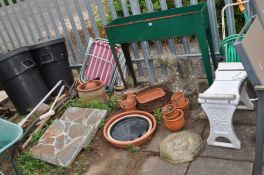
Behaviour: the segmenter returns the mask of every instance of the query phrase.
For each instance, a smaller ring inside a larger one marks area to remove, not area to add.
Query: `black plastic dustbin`
[[[27,112],[39,103],[44,96],[48,93],[48,90],[30,53],[28,47],[21,47],[23,48],[16,49],[0,55],[0,82],[19,113],[23,114]]]
[[[60,39],[56,39],[49,41],[40,43],[30,46],[30,51],[33,57],[39,68],[40,73],[48,88],[50,90],[54,87],[59,80],[65,80],[68,85],[71,85],[74,81],[73,73],[72,73],[68,59],[68,55],[67,50],[65,44],[65,39],[63,38],[58,38]],[[57,94],[59,90],[59,89],[53,94],[53,95]]]

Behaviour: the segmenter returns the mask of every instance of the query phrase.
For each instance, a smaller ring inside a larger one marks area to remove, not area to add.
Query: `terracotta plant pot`
[[[190,114],[190,110],[189,105],[190,107],[190,102],[188,98],[185,98],[185,102],[180,105],[176,105],[175,103],[175,107],[178,109],[179,109],[183,110],[185,118],[188,118]]]
[[[80,98],[84,98],[88,100],[94,100],[102,102],[105,102],[107,100],[107,96],[105,92],[104,82],[99,80],[93,80],[97,85],[97,87],[96,88],[88,89],[84,88],[86,87],[86,83],[84,83],[80,84],[77,88],[79,95]]]
[[[119,103],[121,109],[125,112],[125,111],[129,111],[136,110],[136,103],[132,104],[128,103],[127,100],[122,101],[120,104]]]
[[[171,102],[174,104],[179,105],[183,104],[185,101],[185,97],[183,92],[175,92],[171,98]]]
[[[162,112],[165,118],[169,119],[176,118],[177,118],[179,114],[177,109],[176,108],[174,104],[167,104],[169,105],[165,105],[162,109]]]
[[[136,95],[134,94],[128,94],[127,97],[126,101],[128,105],[132,105],[136,104]]]
[[[114,85],[114,90],[118,92],[120,92],[124,90],[125,90],[125,86],[121,85],[116,85],[115,87]]]
[[[180,114],[178,118],[174,119],[170,119],[164,118],[165,124],[165,125],[169,130],[173,131],[177,131],[183,128],[185,124],[184,112],[182,110],[178,110],[178,111]]]
[[[96,82],[92,80],[88,80],[86,83],[85,88],[87,90],[91,90],[97,88],[97,86],[98,86]]]
[[[117,143],[124,143],[124,141],[119,141],[115,139],[111,136],[111,129],[113,126],[114,125],[120,121],[124,119],[129,118],[132,116],[135,116],[133,115],[126,115],[128,116],[124,116],[116,120],[109,126],[107,131],[107,135],[109,139],[115,141]],[[138,115],[138,116],[143,118],[148,121],[149,127],[146,133],[150,132],[152,128],[152,122],[149,118],[142,115]]]
[[[154,132],[156,129],[157,125],[155,117],[151,114],[147,112],[143,111],[133,110],[135,111],[130,111],[121,113],[110,118],[105,125],[103,130],[103,134],[106,140],[107,140],[113,145],[120,148],[128,148],[129,145],[134,145],[138,146],[149,140],[151,136]],[[109,128],[111,124],[120,118],[121,118],[129,115],[142,115],[146,117],[150,120],[152,124],[152,128],[148,131],[141,137],[134,140],[128,141],[116,141],[110,138],[109,138],[107,133]]]

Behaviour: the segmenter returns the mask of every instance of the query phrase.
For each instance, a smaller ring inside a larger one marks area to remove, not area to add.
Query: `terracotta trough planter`
[[[80,84],[77,88],[79,95],[80,98],[84,98],[88,100],[96,100],[101,102],[105,102],[107,100],[107,96],[105,92],[104,82],[99,80],[92,80],[92,84],[90,80],[89,82]]]
[[[103,130],[103,134],[106,140],[110,142],[113,145],[120,148],[128,148],[129,145],[136,145],[138,146],[149,140],[151,136],[154,132],[156,129],[157,125],[156,120],[154,116],[147,112],[143,111],[133,110],[135,111],[130,111],[121,113],[110,118],[105,125]],[[122,141],[116,140],[111,137],[109,137],[109,131],[113,125],[124,118],[129,117],[133,118],[134,117],[139,117],[141,116],[146,117],[148,122],[150,121],[151,123],[150,127],[145,133],[145,134],[140,137],[133,140],[126,141]]]
[[[166,93],[160,88],[157,88],[150,90],[141,94],[140,94],[136,97],[138,102],[142,104],[144,104],[160,98],[166,95]]]

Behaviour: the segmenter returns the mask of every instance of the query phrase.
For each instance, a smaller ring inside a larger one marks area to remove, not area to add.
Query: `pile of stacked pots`
[[[79,95],[80,98],[83,98],[91,101],[94,100],[101,102],[105,102],[107,100],[107,96],[105,92],[105,86],[103,81],[99,80],[88,80],[87,82],[79,84],[77,88]]]
[[[186,119],[189,115],[189,99],[185,97],[183,92],[176,92],[171,98],[171,104],[165,105],[162,109],[163,114],[163,118],[165,122],[165,126],[170,130],[175,131],[177,131],[183,128],[185,124],[185,117]]]

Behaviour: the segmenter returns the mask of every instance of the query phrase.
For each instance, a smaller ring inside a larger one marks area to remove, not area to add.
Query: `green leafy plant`
[[[42,129],[32,134],[31,144],[35,145],[43,134],[45,133],[46,129],[47,128],[42,128]]]
[[[84,98],[77,98],[67,101],[64,105],[64,107],[68,108],[69,107],[74,107],[87,108],[91,108],[107,110],[109,113],[112,110],[117,110],[118,108],[118,101],[117,97],[114,96],[110,96],[108,100],[106,102],[102,102],[95,100],[90,101]]]
[[[86,149],[88,152],[92,152],[94,148],[93,146],[94,145],[90,143],[86,148]]]
[[[99,129],[102,130],[103,129],[105,124],[106,124],[107,120],[107,118],[104,118],[100,121],[99,125]]]
[[[70,100],[65,103],[64,105],[66,108],[69,107],[74,107],[87,108],[104,109],[109,111],[110,109],[107,104],[108,103],[103,103],[96,100],[90,101],[86,99],[82,98],[77,98]]]
[[[161,108],[157,109],[154,111],[154,116],[156,119],[158,124],[160,124],[163,119],[163,114]]]
[[[108,97],[110,98],[107,100],[107,104],[110,109],[113,110],[117,110],[119,106],[119,101],[117,97],[113,95]]]
[[[140,151],[140,147],[132,144],[129,144],[128,147],[128,151],[133,153],[138,152]]]
[[[17,162],[20,172],[21,170],[21,174],[26,174],[24,175],[30,174],[35,175],[40,174],[51,175],[55,173],[53,172],[59,172],[63,171],[63,168],[61,167],[55,167],[51,165],[40,160],[34,158],[31,153],[27,152],[26,152],[22,154],[17,158]]]

